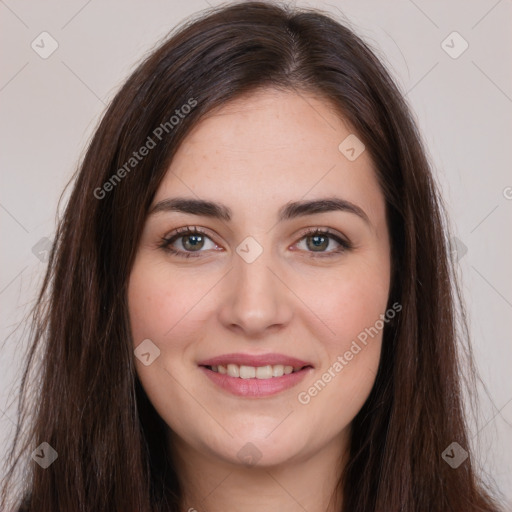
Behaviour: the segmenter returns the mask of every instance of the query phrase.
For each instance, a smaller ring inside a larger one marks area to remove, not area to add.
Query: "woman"
[[[193,510],[424,511],[496,511],[498,507],[475,475],[461,403],[453,285],[438,194],[411,113],[388,73],[366,45],[348,29],[318,11],[295,10],[267,3],[244,2],[210,12],[183,27],[143,62],[115,97],[92,139],[58,230],[34,321],[34,342],[26,373],[38,346],[44,342],[39,406],[25,446],[33,461],[21,510],[189,511]]]

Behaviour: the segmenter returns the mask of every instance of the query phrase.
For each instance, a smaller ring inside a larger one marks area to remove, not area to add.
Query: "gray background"
[[[512,306],[512,246],[510,236],[512,212],[512,140],[512,0],[437,1],[413,0],[380,1],[306,1],[295,4],[321,8],[345,19],[373,47],[391,71],[413,108],[451,217],[467,308],[470,317],[475,359],[487,392],[481,387],[481,413],[469,424],[475,458],[507,497],[512,510],[512,386],[510,376],[512,357],[511,330]],[[32,305],[45,268],[45,250],[54,230],[58,199],[77,164],[106,104],[142,57],[177,24],[191,14],[220,2],[208,0],[136,2],[132,0],[47,2],[0,0],[0,43],[2,48],[0,81],[1,151],[0,219],[2,232],[0,287],[2,349],[0,353],[0,438],[2,459],[14,427],[23,341],[22,331],[10,334]],[[33,40],[40,53],[51,48],[51,39],[39,35],[46,30],[58,44],[57,50],[45,60],[31,48]],[[460,54],[466,40],[468,49]],[[449,34],[455,31],[464,39]]]

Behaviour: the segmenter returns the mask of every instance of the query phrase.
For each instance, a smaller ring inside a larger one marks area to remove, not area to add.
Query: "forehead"
[[[275,202],[276,209],[287,201],[337,194],[348,200],[365,204],[369,210],[373,209],[372,203],[383,199],[368,151],[363,151],[354,161],[349,160],[339,147],[347,138],[357,136],[345,119],[338,114],[332,104],[321,97],[305,93],[286,92],[266,89],[242,97],[221,106],[202,118],[181,144],[156,196],[155,201],[174,195],[196,195],[204,199],[222,199],[233,206],[233,210],[268,209]]]

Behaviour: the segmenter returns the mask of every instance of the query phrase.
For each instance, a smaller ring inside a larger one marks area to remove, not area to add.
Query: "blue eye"
[[[218,247],[205,232],[196,227],[187,227],[177,229],[171,236],[162,238],[158,247],[168,252],[179,257],[200,257],[203,249],[210,250]],[[301,237],[296,245],[303,241],[307,242],[305,251],[311,257],[325,257],[334,256],[352,248],[350,243],[339,236],[327,230],[314,228],[309,230]],[[337,246],[332,250],[327,250],[333,241]],[[181,249],[176,247],[174,243],[180,240]],[[212,247],[207,247],[206,241],[211,243]]]
[[[329,231],[316,228],[308,231],[299,241],[299,243],[304,240],[306,244],[306,252],[310,252],[312,257],[329,257],[343,252],[350,249],[352,247],[350,243],[339,236]],[[333,241],[339,245],[333,249],[335,250],[327,250]]]
[[[196,257],[201,255],[195,253],[200,253],[202,248],[204,248],[206,239],[208,240],[215,246],[213,242],[204,232],[197,228],[186,227],[178,229],[172,236],[163,238],[159,246],[161,248],[171,253],[181,257]],[[181,251],[172,246],[178,239],[181,239],[181,245],[183,249]]]

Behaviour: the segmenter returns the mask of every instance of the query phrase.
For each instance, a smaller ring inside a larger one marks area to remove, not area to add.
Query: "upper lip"
[[[218,356],[199,362],[199,366],[216,366],[220,365],[225,366],[228,364],[233,364],[256,367],[260,367],[270,365],[275,365],[292,366],[295,368],[307,366],[312,366],[312,364],[306,361],[301,360],[294,357],[276,353],[254,355],[239,353],[231,353]]]

